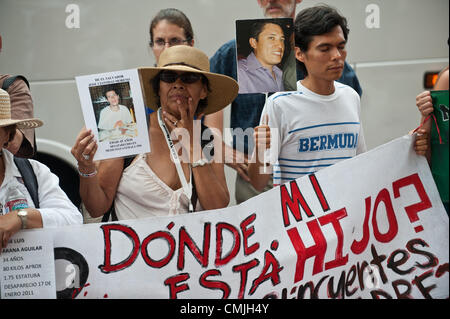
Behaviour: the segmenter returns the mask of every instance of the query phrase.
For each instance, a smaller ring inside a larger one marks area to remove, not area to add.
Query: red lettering
[[[271,279],[273,287],[274,286],[278,285],[280,282],[279,272],[285,267],[280,266],[279,262],[275,257],[270,251],[266,251],[265,254],[264,266],[262,271],[259,277],[255,279],[249,292],[250,296],[254,293],[259,286],[261,284],[267,280]],[[271,270],[268,274],[268,268],[271,268]]]
[[[365,216],[363,226],[363,236],[361,240],[360,241],[354,240],[351,246],[351,251],[355,254],[361,254],[366,248],[368,244],[370,238],[369,227],[369,220],[371,208],[371,197],[367,197],[365,200]]]
[[[188,273],[183,273],[181,274],[175,275],[166,279],[164,282],[165,286],[169,286],[170,295],[169,293],[170,299],[177,299],[178,292],[179,293],[183,291],[188,290],[189,290],[189,285],[185,283],[180,285],[178,284],[184,281],[187,281],[190,277]]]
[[[219,270],[212,269],[214,270],[211,270],[207,271],[201,275],[200,280],[199,280],[201,285],[206,288],[215,290],[220,289],[223,293],[222,299],[226,299],[229,297],[231,290],[230,286],[224,282],[220,281],[216,281],[208,280],[206,279],[210,276],[217,276],[222,274]]]
[[[203,253],[200,252],[200,250],[194,242],[187,232],[184,227],[181,227],[179,233],[179,244],[178,261],[177,266],[179,270],[184,269],[184,263],[185,247],[186,245],[193,255],[203,268],[208,266],[208,260],[210,244],[210,235],[211,223],[205,223],[204,228],[204,236],[202,237],[203,241]]]
[[[334,260],[326,263],[325,268],[326,270],[344,265],[348,262],[348,254],[343,257],[343,250],[344,236],[342,228],[340,224],[339,220],[347,216],[347,213],[345,207],[337,211],[326,215],[319,218],[319,222],[322,226],[330,223],[332,224],[337,236],[337,246]]]
[[[234,271],[232,272],[240,272],[241,274],[241,278],[239,291],[238,296],[239,299],[243,299],[244,297],[245,290],[247,281],[247,274],[249,270],[259,265],[259,261],[256,259],[252,259],[251,261],[238,265],[233,266],[232,270]]]
[[[140,240],[138,236],[135,231],[131,228],[123,225],[117,224],[107,224],[101,226],[104,235],[105,245],[105,250],[104,261],[103,265],[99,266],[100,270],[104,273],[116,272],[124,269],[128,267],[133,264],[135,260],[139,253]],[[125,235],[131,240],[133,246],[129,257],[122,261],[116,264],[112,265],[111,262],[111,231],[121,231]]]
[[[230,262],[238,253],[240,249],[240,236],[238,230],[232,225],[225,223],[218,223],[216,226],[216,251],[215,266],[217,267],[222,266]],[[232,234],[233,238],[233,244],[229,254],[222,258],[223,238],[222,234],[223,230],[228,230]]]
[[[316,177],[315,174],[308,175],[314,190],[318,198],[324,212],[325,212],[331,209],[330,208],[321,188],[319,183],[318,182]]]
[[[418,193],[420,200],[418,203],[405,207],[405,210],[411,223],[415,222],[419,220],[418,212],[425,210],[432,207],[431,202],[425,190],[418,174],[416,173],[414,174],[396,181],[393,184],[393,188],[394,198],[398,198],[400,195],[399,189],[405,187],[409,185],[413,185]],[[419,232],[424,229],[421,225],[415,228],[416,232]]]
[[[289,183],[291,190],[292,198],[287,190],[286,185],[280,185],[281,199],[281,203],[283,216],[284,226],[287,227],[290,225],[290,222],[288,214],[288,207],[297,222],[302,220],[301,212],[300,210],[300,206],[302,207],[308,217],[314,216],[306,201],[300,191],[296,182],[297,181],[293,181]]]
[[[141,253],[143,258],[147,265],[156,268],[161,268],[168,264],[172,258],[174,254],[175,250],[175,244],[176,246],[175,240],[171,234],[167,232],[159,231],[150,235],[143,240],[141,247]],[[167,241],[169,249],[168,253],[165,257],[158,261],[153,259],[149,256],[147,247],[149,243],[153,240],[158,238],[163,239]]]
[[[294,247],[297,256],[296,269],[294,283],[302,280],[304,273],[304,268],[306,260],[312,257],[315,257],[313,271],[313,275],[323,271],[323,266],[327,245],[326,240],[318,224],[317,220],[312,220],[307,223],[308,228],[315,242],[313,246],[306,248],[298,232],[297,228],[290,228],[287,232]]]
[[[244,254],[247,256],[253,253],[257,250],[258,250],[260,246],[258,242],[249,247],[248,246],[248,238],[254,234],[254,226],[248,227],[249,223],[250,225],[256,218],[256,214],[252,214],[243,221],[241,222],[240,227],[243,234],[243,236]]]
[[[390,196],[388,190],[384,187],[379,193],[376,199],[372,219],[373,232],[376,239],[380,242],[385,243],[389,242],[397,235],[398,231],[398,225]],[[378,225],[377,217],[378,207],[381,202],[384,202],[386,211],[387,219],[388,219],[389,227],[388,231],[384,235],[380,231]]]

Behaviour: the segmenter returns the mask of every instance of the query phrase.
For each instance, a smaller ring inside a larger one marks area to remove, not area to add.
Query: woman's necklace
[[[170,136],[170,133],[168,129],[162,119],[161,112],[161,107],[157,110],[158,121],[159,125],[164,135],[165,139],[170,151],[172,159],[176,167],[177,172],[182,185],[183,191],[189,200],[189,212],[193,212],[193,206],[191,201],[192,193],[192,171],[189,165],[190,177],[190,182],[188,183],[185,176],[182,168],[181,163],[176,150],[173,142]]]

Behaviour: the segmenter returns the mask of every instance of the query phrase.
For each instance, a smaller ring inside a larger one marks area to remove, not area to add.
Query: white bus
[[[225,42],[235,38],[235,20],[262,18],[262,13],[255,0],[167,0],[163,1],[149,0],[0,0],[0,33],[3,39],[3,49],[0,55],[0,74],[23,74],[30,82],[36,116],[42,119],[46,125],[36,131],[38,159],[45,163],[60,177],[63,188],[78,206],[79,202],[76,163],[69,152],[79,131],[84,124],[74,76],[114,71],[153,65],[154,59],[148,44],[150,19],[162,8],[174,7],[184,12],[190,18],[195,34],[195,46],[203,50],[210,56]],[[426,71],[438,71],[448,65],[448,55],[449,0],[331,0],[322,2],[334,6],[348,19],[350,29],[347,61],[354,67],[363,90],[362,103],[362,118],[368,150],[405,134],[417,126],[420,118],[415,103],[415,96],[424,90],[423,78]],[[226,166],[227,181],[232,198],[230,205],[234,205],[234,186],[235,172]],[[297,8],[297,12],[318,2],[314,0],[304,0]],[[229,106],[225,110],[224,127],[229,127]]]

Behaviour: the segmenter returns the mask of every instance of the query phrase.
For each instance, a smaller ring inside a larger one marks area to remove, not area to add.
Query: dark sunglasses
[[[182,82],[186,84],[190,84],[194,83],[198,81],[202,78],[202,75],[197,73],[191,73],[187,72],[179,74],[175,72],[168,71],[164,71],[160,73],[160,80],[167,83],[174,83],[179,77]]]

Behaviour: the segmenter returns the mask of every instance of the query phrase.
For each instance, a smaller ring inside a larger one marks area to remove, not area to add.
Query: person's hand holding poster
[[[150,151],[150,146],[147,131],[145,107],[144,105],[138,73],[136,69],[97,74],[76,77],[79,94],[86,127],[92,130],[98,142],[98,150],[93,158],[96,160],[133,155]]]

